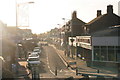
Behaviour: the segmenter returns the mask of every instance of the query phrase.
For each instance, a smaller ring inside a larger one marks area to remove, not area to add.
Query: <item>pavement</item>
[[[76,59],[77,63],[78,71],[79,74],[77,75],[81,74],[85,74],[90,75],[100,76],[113,77],[117,77],[117,73],[112,70],[111,70],[107,68],[93,67],[88,67],[86,61],[83,60],[79,58]],[[55,48],[56,51],[61,58],[65,64],[66,65],[68,64],[66,63],[70,60],[73,61],[71,60],[75,60],[75,59],[68,57],[66,57],[63,50],[61,50],[57,49],[54,45],[49,45],[52,46],[54,48]],[[76,70],[72,70],[72,71],[76,73]],[[99,74],[98,72],[99,69]]]

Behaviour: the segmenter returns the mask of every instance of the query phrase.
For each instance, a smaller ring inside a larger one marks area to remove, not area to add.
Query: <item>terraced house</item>
[[[107,8],[107,13],[102,15],[101,10],[97,10],[97,17],[86,24],[82,26],[84,30],[84,35],[80,36],[76,36],[76,39],[74,43],[76,43],[76,56],[80,55],[80,57],[84,59],[87,62],[88,66],[97,66],[108,67],[108,66],[112,68],[117,68],[117,63],[119,63],[119,48],[120,44],[118,44],[119,38],[119,34],[120,17],[117,15],[113,13],[113,7],[112,5],[108,5]]]

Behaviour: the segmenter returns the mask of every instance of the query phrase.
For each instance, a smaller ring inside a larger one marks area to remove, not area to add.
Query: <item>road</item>
[[[41,54],[40,55],[40,59],[41,63],[40,68],[40,78],[65,78],[69,77],[76,74],[73,72],[72,71],[72,70],[67,69],[61,58],[60,58],[58,54],[54,48],[50,46],[43,46],[43,49]],[[57,77],[56,74],[55,72],[57,68]]]

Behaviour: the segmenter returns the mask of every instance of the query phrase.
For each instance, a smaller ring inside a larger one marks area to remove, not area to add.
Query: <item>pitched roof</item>
[[[90,25],[90,24],[94,23],[107,15],[108,14],[105,14],[101,15],[95,18],[86,24],[86,25]]]
[[[75,22],[81,24],[82,25],[86,23],[81,20],[77,18],[69,20],[72,22]]]
[[[101,20],[109,15],[110,14],[104,14],[102,15],[101,15],[92,20],[86,24],[84,25],[90,25],[97,22],[97,21]],[[113,15],[119,18],[120,18],[120,16],[117,15],[113,13]]]

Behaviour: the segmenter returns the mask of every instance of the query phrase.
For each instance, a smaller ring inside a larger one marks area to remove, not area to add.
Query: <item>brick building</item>
[[[120,25],[120,17],[117,15],[113,13],[113,7],[112,5],[108,5],[107,8],[107,13],[102,15],[101,10],[97,10],[97,17],[89,22],[83,26],[84,31],[84,35],[82,36],[77,36],[77,42],[80,38],[81,40],[79,41],[79,45],[77,45],[77,55],[80,54],[81,54],[82,58],[83,56],[85,60],[89,62],[87,63],[91,63],[88,65],[92,65],[91,62],[93,57],[92,54],[92,46],[91,46],[94,41],[91,41],[91,37],[92,35],[97,33],[97,32],[105,30],[112,26],[119,25]],[[103,33],[102,33],[103,35],[107,35]],[[86,38],[88,35],[88,39]],[[96,42],[99,43],[101,42]],[[110,33],[106,33],[108,34]],[[104,36],[106,37],[108,36]]]
[[[86,34],[90,34],[98,31],[103,30],[111,26],[118,25],[120,25],[120,17],[117,15],[113,13],[113,6],[112,5],[108,5],[107,8],[107,13],[102,15],[101,10],[98,10],[97,13],[97,17],[89,22],[83,26],[84,30],[84,31]]]
[[[65,26],[65,34],[63,38],[63,44],[64,42],[65,51],[66,49],[68,54],[70,50],[70,54],[71,54],[73,58],[74,52],[72,50],[76,51],[73,49],[76,49],[72,46],[70,49],[69,42],[69,37],[74,37],[82,35],[84,31],[82,27],[82,26],[86,23],[81,20],[77,18],[77,13],[75,10],[72,14],[72,19],[67,22]],[[69,51],[68,52],[68,50],[69,50]]]

